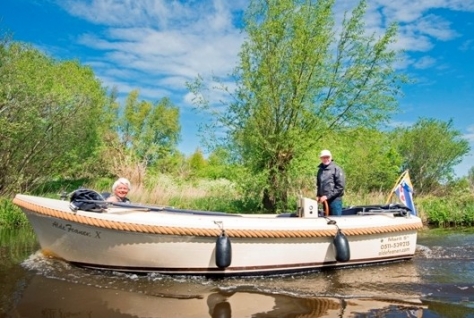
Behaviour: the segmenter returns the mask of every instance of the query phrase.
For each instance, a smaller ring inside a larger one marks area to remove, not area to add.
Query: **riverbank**
[[[203,210],[245,214],[252,213],[261,213],[260,202],[242,194],[233,183],[225,179],[210,180],[206,179],[199,179],[187,181],[177,180],[165,175],[162,175],[153,179],[149,179],[137,186],[132,185],[129,197],[133,202],[152,205],[169,206],[185,209]],[[425,225],[430,225],[438,227],[474,226],[474,196],[470,193],[440,196],[421,196],[414,198],[418,213]],[[62,192],[69,193],[82,186],[100,192],[109,191],[114,180],[106,178],[100,178],[96,180],[57,181],[46,183],[31,194],[52,198],[59,198]],[[28,222],[21,210],[12,203],[12,197],[0,198],[0,227],[15,228],[27,226]],[[348,192],[344,198],[344,206],[368,205],[386,203],[389,193],[354,193]],[[288,211],[295,211],[298,194],[290,194]],[[312,190],[307,190],[302,193],[308,197],[313,197]],[[391,201],[395,201],[395,197],[391,197]]]

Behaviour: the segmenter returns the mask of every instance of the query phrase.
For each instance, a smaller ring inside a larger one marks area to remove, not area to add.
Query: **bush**
[[[147,175],[141,185],[133,185],[129,197],[133,202],[152,205],[173,206],[177,208],[234,213],[262,213],[261,199],[262,193],[261,176],[253,176],[244,171],[240,171],[239,177],[235,183],[225,179],[207,179],[203,178],[188,180],[163,174]],[[418,212],[424,223],[440,227],[474,226],[474,198],[471,191],[463,184],[450,184],[443,196],[428,195],[415,197],[415,202]],[[99,191],[110,191],[114,178],[98,178],[92,181],[80,180],[60,180],[44,183],[42,188],[38,189],[33,193],[42,191],[41,196],[59,198],[58,194],[62,191],[70,192],[81,186]],[[14,205],[10,199],[4,198],[0,200],[0,227],[21,227],[28,224],[26,217],[19,208]],[[382,192],[362,193],[347,192],[343,200],[344,206],[359,205],[382,204],[387,201],[387,193]],[[300,194],[295,192],[289,192],[287,211],[295,211],[297,199]],[[303,191],[303,196],[314,197],[313,189]],[[396,201],[396,197],[392,197],[391,202]]]
[[[454,196],[440,197],[428,196],[418,199],[417,204],[418,210],[424,217],[427,223],[440,227],[474,226],[474,199],[471,194],[466,194],[463,196]]]
[[[33,189],[31,193],[37,195],[44,196],[44,194],[49,194],[48,198],[49,197],[53,197],[58,198],[63,191],[69,193],[77,189],[90,183],[90,179],[81,178],[83,179],[56,179],[48,181],[43,182]]]
[[[20,208],[13,204],[12,200],[8,198],[0,198],[0,227],[5,228],[18,228],[23,227],[29,224],[28,220],[25,215]]]

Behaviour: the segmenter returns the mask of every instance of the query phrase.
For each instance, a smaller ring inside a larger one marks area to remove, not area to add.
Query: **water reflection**
[[[47,258],[39,252],[35,240],[27,235],[19,235],[19,245],[15,245],[15,234],[9,234],[0,246],[0,284],[1,288],[0,316],[5,317],[474,317],[474,249],[474,234],[445,236],[441,238],[421,237],[415,258],[410,261],[333,270],[287,276],[213,279],[202,277],[172,277],[153,273],[138,276],[133,274],[99,271],[75,267],[61,261]]]
[[[0,270],[6,267],[10,267],[23,261],[33,251],[39,249],[39,245],[36,240],[36,236],[31,228],[27,228],[19,230],[17,229],[4,229],[0,228]]]
[[[203,277],[173,277],[152,273],[144,276],[79,268],[62,261],[47,258],[37,251],[22,263],[21,268],[29,270],[28,280],[18,294],[20,297],[12,309],[4,314],[14,317],[330,317],[387,316],[408,317],[419,316],[425,307],[417,294],[412,291],[412,285],[421,281],[414,264],[410,262],[381,265],[376,267],[353,268],[283,277],[230,278],[215,280]]]
[[[165,289],[158,289],[153,293],[153,287],[147,287],[147,291],[124,290],[118,285],[111,287],[99,287],[87,284],[76,284],[72,285],[67,281],[49,278],[37,274],[29,282],[13,312],[6,314],[12,317],[221,317],[225,318],[238,317],[352,317],[375,311],[389,315],[403,312],[405,317],[409,317],[409,313],[421,313],[424,307],[420,301],[388,300],[383,300],[356,298],[346,299],[342,298],[310,297],[305,298],[280,294],[261,293],[237,287],[234,291],[222,291],[215,287],[199,287],[194,284],[183,282],[177,290],[171,293]]]

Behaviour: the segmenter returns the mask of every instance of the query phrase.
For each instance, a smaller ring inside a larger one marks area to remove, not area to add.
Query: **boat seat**
[[[276,217],[280,218],[283,217],[298,217],[298,214],[297,213],[293,213],[289,212],[290,213],[281,213],[276,216]]]
[[[373,210],[380,210],[381,208],[381,206],[350,206],[352,207],[344,208],[343,207],[342,214],[343,215],[356,215],[362,212],[367,212]]]
[[[373,206],[369,205],[365,206],[353,206],[343,209],[342,215],[361,215],[373,213],[391,213],[397,216],[406,216],[410,210],[409,208],[402,204],[394,203],[389,203],[391,204]]]
[[[104,199],[106,199],[110,197],[111,193],[109,192],[102,192],[101,194]]]

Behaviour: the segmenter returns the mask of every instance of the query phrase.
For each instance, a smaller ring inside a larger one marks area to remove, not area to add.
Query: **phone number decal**
[[[392,249],[403,247],[407,247],[410,246],[410,242],[408,241],[403,241],[405,242],[400,242],[392,243],[382,244],[381,246],[381,250]]]
[[[390,255],[405,253],[409,252],[411,250],[410,247],[411,245],[410,236],[405,235],[403,236],[390,237],[381,240],[379,256]]]

